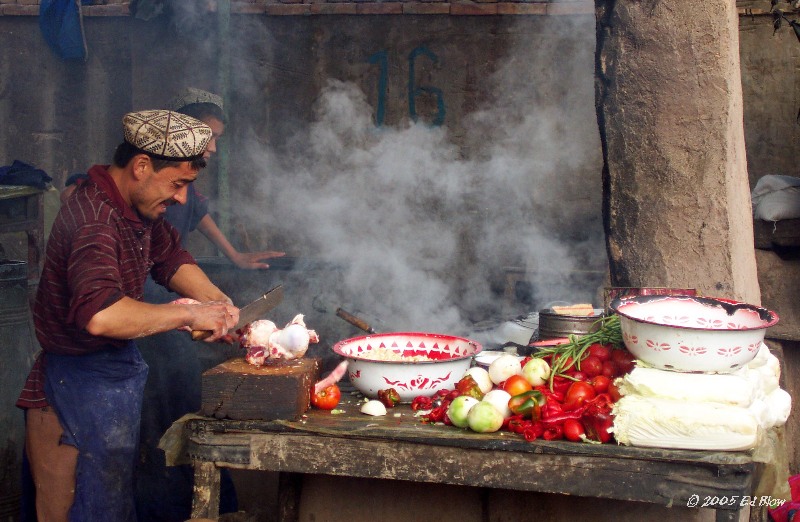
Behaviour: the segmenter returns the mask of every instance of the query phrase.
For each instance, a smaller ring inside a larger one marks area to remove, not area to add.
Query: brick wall
[[[563,15],[590,14],[594,12],[594,0],[529,1],[465,0],[231,0],[231,12],[235,14],[244,14],[280,16],[315,15],[397,15],[404,14],[423,15],[427,14],[472,15]],[[130,1],[120,0],[95,0],[92,5],[83,5],[82,10],[83,16],[129,16]],[[0,0],[0,16],[38,16],[39,0]]]

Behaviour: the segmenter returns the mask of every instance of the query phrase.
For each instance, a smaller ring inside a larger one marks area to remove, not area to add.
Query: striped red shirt
[[[33,312],[36,335],[43,352],[65,355],[79,355],[124,345],[128,341],[90,335],[85,328],[94,315],[125,296],[142,301],[145,277],[150,272],[156,282],[165,285],[182,264],[195,263],[191,255],[181,248],[177,231],[161,217],[153,222],[143,221],[123,199],[105,166],[94,166],[89,171],[89,181],[83,183],[61,208],[54,222],[47,245],[45,262],[39,284]],[[47,405],[43,382],[44,360],[40,354],[35,363],[17,402],[19,408],[39,408]]]

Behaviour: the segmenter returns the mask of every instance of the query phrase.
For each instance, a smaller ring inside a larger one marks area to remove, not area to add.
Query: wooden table
[[[669,506],[685,506],[693,495],[702,503],[706,497],[737,499],[752,495],[763,467],[746,452],[715,452],[653,449],[553,441],[526,442],[521,436],[507,432],[479,434],[447,426],[421,424],[407,405],[394,408],[386,417],[372,417],[359,413],[357,399],[348,397],[340,406],[344,413],[334,414],[313,409],[300,421],[237,421],[195,417],[186,421],[183,427],[186,451],[195,468],[195,489],[192,514],[194,518],[218,517],[221,467],[296,473],[429,482],[646,502]],[[739,520],[739,501],[716,511],[716,521]]]

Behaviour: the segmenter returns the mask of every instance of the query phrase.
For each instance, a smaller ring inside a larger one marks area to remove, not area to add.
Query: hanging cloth
[[[142,399],[148,368],[133,341],[120,348],[113,348],[79,356],[45,354],[45,390],[48,402],[55,407],[64,431],[62,442],[76,447],[79,451],[76,473],[76,487],[74,501],[69,514],[69,521],[111,520],[118,522],[136,522],[134,502],[134,472],[137,457]]]
[[[89,3],[86,0],[40,0],[39,23],[44,39],[58,56],[67,60],[74,59],[86,61],[88,53],[82,22],[81,3]]]

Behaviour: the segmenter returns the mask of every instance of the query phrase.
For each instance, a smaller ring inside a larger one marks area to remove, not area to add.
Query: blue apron
[[[142,397],[148,369],[134,342],[130,341],[126,346],[80,356],[45,354],[45,392],[49,403],[55,408],[64,431],[62,442],[76,447],[79,451],[76,474],[76,487],[74,501],[69,513],[69,520],[74,522],[97,521],[132,522],[136,520],[133,485],[138,443]]]

